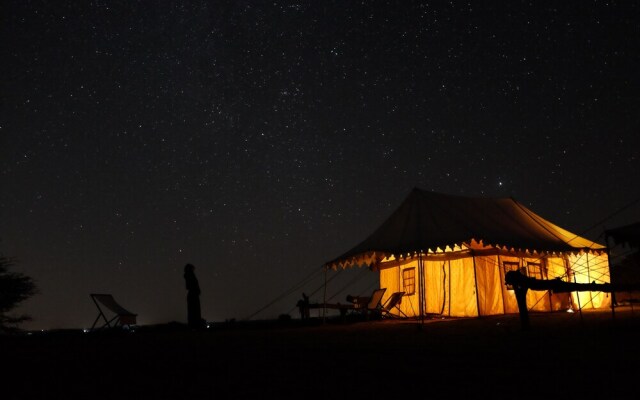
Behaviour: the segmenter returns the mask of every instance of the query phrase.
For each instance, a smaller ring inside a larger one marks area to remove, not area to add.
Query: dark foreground
[[[302,326],[301,321],[223,324],[201,332],[192,332],[177,324],[153,327],[141,327],[135,333],[115,332],[86,333],[64,332],[0,337],[0,354],[2,365],[0,399],[130,399],[247,398],[346,399],[409,398],[447,399],[464,398],[638,398],[640,391],[640,309],[618,308],[614,319],[611,312],[585,312],[581,314],[531,314],[531,330],[522,332],[517,315],[454,320],[396,321],[389,320],[345,323],[313,321]]]

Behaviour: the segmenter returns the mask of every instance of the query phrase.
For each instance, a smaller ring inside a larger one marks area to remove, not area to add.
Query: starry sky
[[[632,1],[532,1],[448,2],[311,0],[291,2],[243,0],[168,2],[122,0],[64,2],[8,0],[1,4],[0,124],[0,252],[19,261],[14,270],[33,277],[41,291],[16,311],[33,316],[26,329],[89,327],[98,313],[88,293],[112,293],[122,305],[139,314],[138,324],[186,322],[186,291],[182,275],[184,263],[193,263],[200,282],[203,318],[212,321],[273,318],[288,313],[297,318],[295,304],[303,291],[322,301],[323,263],[352,248],[376,228],[415,187],[455,195],[515,198],[542,216],[571,231],[601,242],[603,230],[640,220],[640,76],[640,4]],[[345,295],[372,291],[376,276],[364,269],[329,275],[328,298],[343,302]]]

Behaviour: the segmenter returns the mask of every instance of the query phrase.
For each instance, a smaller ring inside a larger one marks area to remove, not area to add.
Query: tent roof
[[[603,246],[568,231],[544,219],[512,198],[479,198],[456,196],[426,191],[414,188],[408,196],[383,224],[361,243],[332,261],[327,262],[324,266],[333,268],[367,264],[388,256],[403,257],[422,253],[441,251],[448,247],[461,246],[470,247],[472,242],[480,243],[485,246],[513,251],[536,252],[561,252],[587,250],[604,250]]]

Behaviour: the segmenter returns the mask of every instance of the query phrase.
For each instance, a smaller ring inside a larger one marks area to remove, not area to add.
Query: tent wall
[[[503,281],[500,273],[500,269],[497,260],[497,256],[485,256],[483,257],[475,257],[476,277],[478,285],[478,297],[479,315],[488,315],[501,314],[505,313],[503,298]]]
[[[609,266],[607,254],[597,255],[586,253],[581,253],[567,256],[567,262],[569,266],[571,281],[579,283],[610,283]],[[572,298],[575,304],[581,308],[606,308],[611,306],[611,297],[609,293],[599,292],[572,292]]]
[[[430,314],[435,314],[450,315],[451,310],[450,305],[450,267],[448,261],[436,261],[432,262],[424,261],[424,278],[426,282],[424,282],[426,301],[425,313]]]
[[[418,263],[417,259],[411,259],[403,262],[394,267],[381,269],[379,279],[381,288],[387,288],[383,297],[383,303],[386,302],[392,293],[403,291],[406,293],[401,302],[399,307],[408,317],[419,316],[418,289]],[[411,293],[403,285],[403,271],[412,269],[416,280],[413,289],[413,293]],[[395,310],[391,312],[395,314],[401,314]]]
[[[475,275],[473,262],[473,258],[466,258],[462,259],[448,261],[449,273],[448,283],[450,288],[449,295],[449,302],[450,316],[460,317],[469,316],[477,316],[478,312],[475,282]]]
[[[518,269],[524,268],[528,271],[531,265],[535,265],[535,271],[540,271],[541,275],[535,277],[533,273],[528,272],[529,276],[541,279],[546,279],[544,272],[545,270],[545,263],[543,259],[526,258],[509,256],[501,256],[499,259],[502,266],[502,282],[504,282],[504,275],[506,271],[504,267],[505,263],[513,263],[517,265]],[[527,306],[529,310],[538,311],[550,311],[550,295],[548,291],[537,291],[529,290],[527,293]],[[503,283],[503,293],[505,297],[505,307],[508,313],[518,313],[518,308],[514,290],[510,289]]]
[[[472,257],[455,260],[424,261],[424,279],[423,284],[425,288],[426,304],[425,313],[459,317],[470,316],[478,316],[478,302],[476,296],[476,288],[473,261]],[[404,295],[400,308],[407,316],[419,316],[418,281],[418,259],[413,259],[390,268],[384,268],[380,270],[380,287],[386,287],[384,302],[394,292],[400,291],[409,292],[403,285],[403,270],[415,269],[416,285],[413,293]]]
[[[504,284],[505,263],[512,268],[525,268],[530,276],[540,279],[552,279],[559,278],[567,281],[604,283],[609,281],[607,255],[584,254],[539,258],[499,255],[486,255],[453,259],[431,259],[427,256],[424,262],[425,313],[439,315],[457,317],[471,317],[509,313],[517,313],[518,309],[514,291]],[[418,259],[414,258],[398,262],[389,263],[390,267],[380,266],[380,287],[387,288],[383,302],[394,292],[403,291],[407,293],[403,298],[399,309],[408,316],[419,316]],[[535,311],[554,311],[565,310],[571,307],[605,308],[610,306],[610,296],[606,293],[595,292],[557,293],[529,290],[527,294],[528,309]],[[404,286],[403,271],[412,269],[415,282],[413,293]]]
[[[563,257],[549,257],[545,259],[547,270],[547,279],[560,279],[566,282],[570,282],[570,271],[568,265]],[[552,293],[550,296],[551,310],[556,311],[567,310],[571,308],[577,308],[573,303],[571,296],[571,293]]]

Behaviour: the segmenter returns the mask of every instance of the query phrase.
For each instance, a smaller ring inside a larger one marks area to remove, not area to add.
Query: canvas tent
[[[379,228],[363,241],[342,255],[326,263],[325,268],[336,269],[366,266],[379,273],[380,287],[387,288],[385,296],[401,291],[406,293],[398,311],[410,316],[437,315],[467,317],[519,312],[513,291],[504,284],[505,272],[517,269],[533,279],[561,279],[568,282],[587,283],[610,283],[608,257],[605,247],[568,231],[546,220],[512,198],[476,198],[455,196],[420,190],[416,188]],[[527,295],[527,308],[536,311],[552,311],[581,308],[605,308],[611,305],[609,294],[600,292],[553,293],[540,291],[529,291]]]

